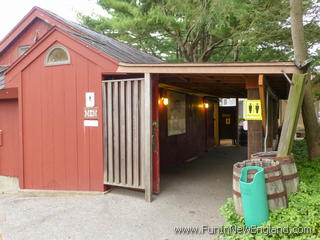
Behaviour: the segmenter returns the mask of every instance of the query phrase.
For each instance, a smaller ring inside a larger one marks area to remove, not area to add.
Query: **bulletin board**
[[[167,107],[168,125],[168,136],[177,135],[186,133],[186,95],[184,94],[179,93],[170,91],[168,91],[168,95],[169,103]]]

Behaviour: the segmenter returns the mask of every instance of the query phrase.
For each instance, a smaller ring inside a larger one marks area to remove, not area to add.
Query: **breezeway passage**
[[[3,195],[0,200],[0,230],[3,234],[3,239],[75,239],[79,240],[96,239],[108,239],[112,240],[133,239],[163,240],[168,239],[194,239],[194,236],[176,235],[173,227],[182,226],[219,226],[224,224],[219,212],[220,206],[225,203],[226,199],[232,196],[232,167],[235,162],[245,159],[247,153],[245,147],[218,147],[207,153],[202,154],[198,159],[184,165],[162,172],[161,194],[156,196],[152,204],[146,204],[144,200],[144,193],[118,188],[103,196],[71,197],[39,197],[22,197],[18,195]],[[206,235],[197,236],[202,239],[212,239],[211,235]]]

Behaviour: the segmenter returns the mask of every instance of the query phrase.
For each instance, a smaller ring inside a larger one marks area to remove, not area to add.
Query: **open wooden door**
[[[146,200],[151,202],[152,184],[152,157],[151,142],[152,138],[151,113],[151,82],[150,75],[146,73],[145,78],[112,80],[107,80],[103,82],[104,125],[104,184],[109,185],[144,190],[146,194]]]

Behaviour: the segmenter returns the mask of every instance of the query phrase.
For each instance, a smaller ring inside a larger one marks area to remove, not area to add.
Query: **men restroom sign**
[[[84,119],[97,119],[98,117],[98,108],[96,107],[85,107],[84,110]]]
[[[259,100],[247,100],[246,102],[246,106],[244,115],[246,120],[262,120],[262,114],[261,101]]]

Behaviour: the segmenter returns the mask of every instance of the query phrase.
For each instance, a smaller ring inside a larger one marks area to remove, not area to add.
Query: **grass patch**
[[[288,208],[280,210],[271,211],[269,221],[263,224],[262,227],[282,228],[286,228],[291,230],[280,233],[265,232],[253,234],[251,233],[225,233],[218,236],[218,238],[222,237],[227,240],[264,239],[283,239],[281,240],[290,239],[304,239],[320,239],[320,159],[316,159],[313,161],[308,161],[306,142],[304,140],[300,141],[295,141],[293,147],[293,152],[295,157],[300,179],[299,191],[290,195],[288,199]],[[221,214],[224,218],[226,222],[224,227],[245,227],[244,218],[237,215],[234,209],[233,201],[230,197],[225,205],[221,206]],[[309,228],[312,233],[305,233],[300,229]]]

